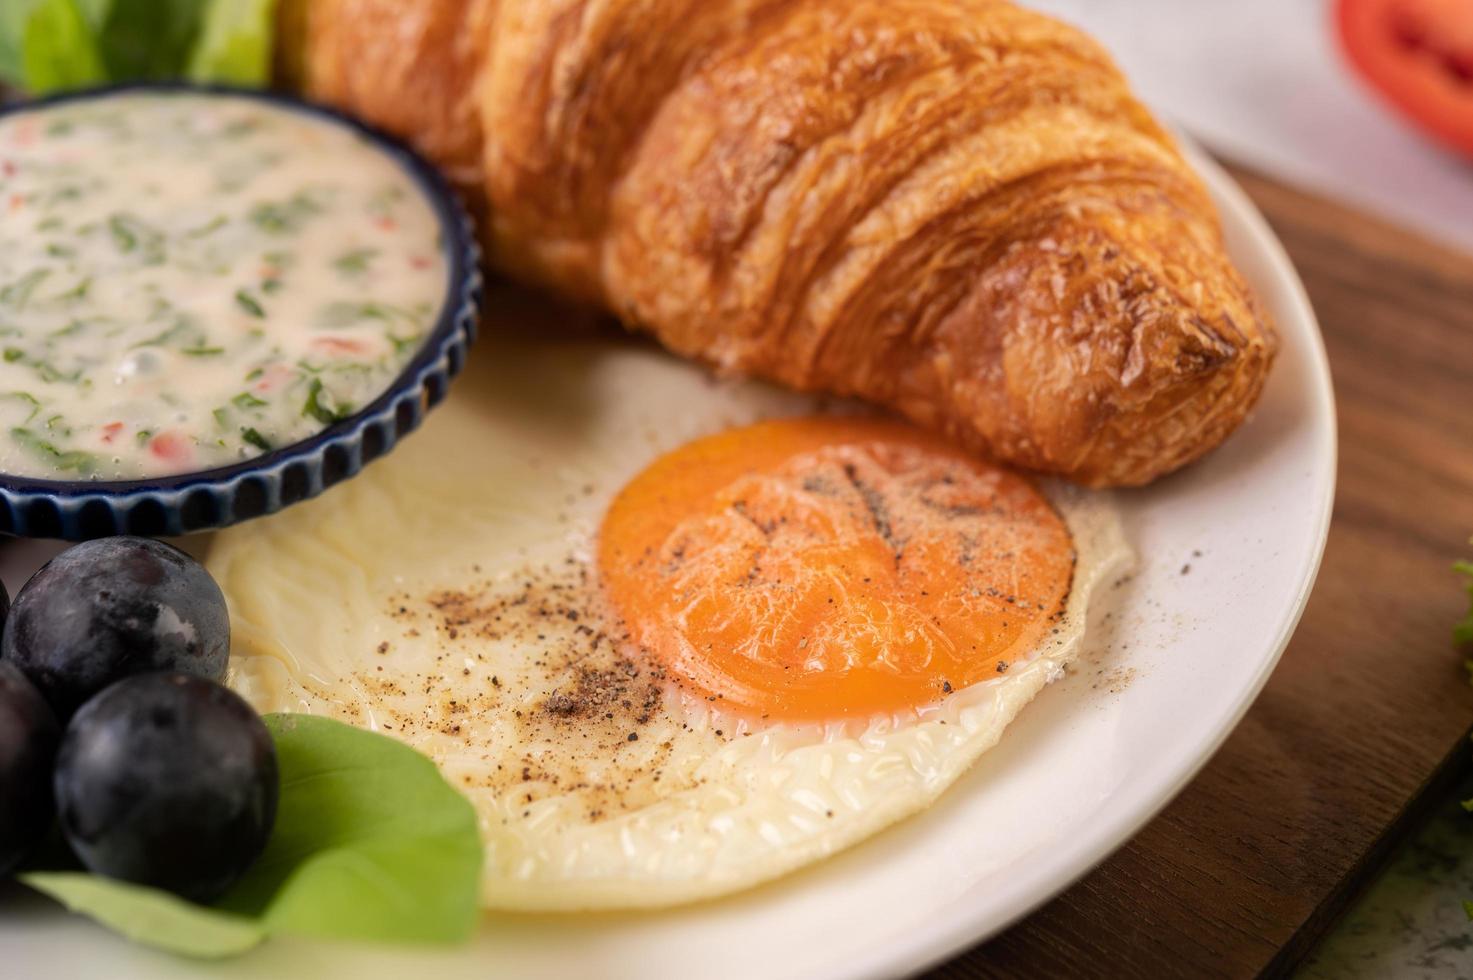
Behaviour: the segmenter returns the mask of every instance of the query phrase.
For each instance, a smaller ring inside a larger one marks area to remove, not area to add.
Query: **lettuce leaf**
[[[103,82],[107,78],[96,39],[76,0],[43,0],[37,3],[21,0],[21,6],[30,6],[20,37],[20,65],[22,82],[26,88],[38,91],[82,87]]]
[[[387,942],[450,943],[468,938],[478,920],[482,844],[474,809],[426,757],[393,739],[319,717],[303,715],[266,715],[277,749],[282,785],[276,825],[266,852],[215,907],[197,906],[162,891],[76,872],[44,871],[22,874],[18,880],[135,942],[191,958],[223,959],[247,952],[272,934]]]
[[[199,38],[187,62],[187,76],[195,81],[224,82],[247,86],[263,84],[270,76],[275,0],[215,0],[206,11]]]
[[[140,80],[187,79],[250,86],[264,85],[269,80],[275,0],[0,0],[0,80],[35,94],[100,84]]]
[[[0,6],[0,84],[19,86],[24,83],[24,37],[26,26],[35,8],[41,5],[42,0],[5,0]]]
[[[110,81],[175,78],[181,76],[181,70],[196,43],[207,4],[194,0],[100,0],[101,13],[98,29],[98,45]]]

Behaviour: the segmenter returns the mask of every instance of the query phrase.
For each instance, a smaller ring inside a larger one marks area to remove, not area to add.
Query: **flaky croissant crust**
[[[448,171],[480,211],[491,261],[510,274],[603,306],[679,353],[733,372],[770,378],[796,388],[863,397],[951,436],[979,453],[1095,486],[1143,484],[1213,449],[1242,421],[1260,392],[1277,344],[1272,323],[1226,255],[1215,213],[1202,185],[1099,47],[1079,31],[999,0],[285,0],[280,19],[281,72],[287,83],[408,138]]]

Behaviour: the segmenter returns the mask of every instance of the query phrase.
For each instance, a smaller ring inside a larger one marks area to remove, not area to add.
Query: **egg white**
[[[1045,488],[1074,534],[1078,561],[1065,617],[1046,646],[1018,659],[1009,671],[906,715],[820,726],[745,722],[666,686],[615,656],[612,643],[590,643],[597,623],[586,608],[595,529],[613,494],[656,456],[696,437],[760,419],[825,410],[823,402],[754,383],[714,381],[701,369],[644,347],[608,342],[498,343],[480,348],[450,399],[396,453],[321,498],[216,537],[207,562],[230,600],[235,638],[231,683],[261,710],[329,714],[403,738],[432,757],[476,804],[486,844],[482,899],[488,908],[529,910],[609,909],[658,906],[716,896],[775,877],[848,846],[929,804],[999,738],[1008,723],[1077,654],[1091,593],[1131,563],[1110,497],[1052,485]],[[548,712],[549,698],[576,689],[579,676],[607,680],[606,701],[564,717]]]

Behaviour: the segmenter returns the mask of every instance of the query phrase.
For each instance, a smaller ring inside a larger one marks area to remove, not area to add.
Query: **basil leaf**
[[[215,959],[239,955],[259,944],[266,936],[261,924],[235,915],[195,905],[166,892],[78,872],[33,872],[19,875],[17,880],[61,902],[69,910],[89,917],[132,941],[188,957]]]
[[[474,809],[440,774],[433,762],[396,740],[317,716],[276,714],[264,717],[276,745],[282,790],[273,835],[262,857],[215,907],[200,907],[159,891],[74,872],[34,872],[19,879],[138,943],[196,958],[221,958],[244,953],[270,934],[396,942],[441,943],[467,939],[478,920],[482,845]]]
[[[396,740],[319,717],[304,715],[267,715],[265,720],[275,739],[282,776],[282,791],[275,832],[265,854],[220,905],[222,909],[260,916],[269,932],[333,938],[438,942],[467,939],[477,922],[482,845],[474,808],[440,773],[432,761]]]

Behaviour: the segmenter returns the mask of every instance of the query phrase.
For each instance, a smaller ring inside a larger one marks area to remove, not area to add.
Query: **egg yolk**
[[[835,720],[926,705],[964,686],[998,676],[1045,641],[1061,614],[1073,577],[1074,553],[1068,529],[1047,500],[1022,476],[976,459],[917,429],[881,420],[829,417],[764,422],[696,440],[656,460],[621,491],[604,517],[597,560],[603,588],[633,642],[660,662],[678,683],[738,714],[793,720]]]

